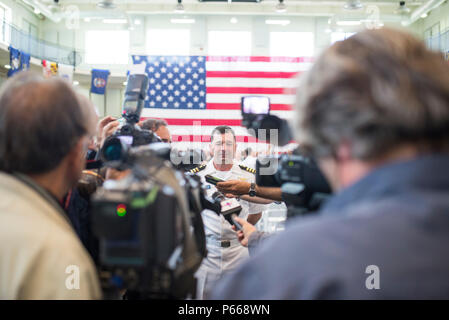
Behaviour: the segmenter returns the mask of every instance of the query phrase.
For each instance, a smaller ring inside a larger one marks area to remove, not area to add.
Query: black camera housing
[[[270,114],[271,106],[268,98],[267,97],[268,104],[268,108],[263,106],[259,108],[261,112],[250,113],[254,110],[245,110],[245,100],[253,98],[263,98],[261,97],[252,97],[242,97],[241,101],[242,119],[242,126],[246,127],[249,133],[259,139],[268,141],[273,144],[283,146],[287,145],[293,138],[290,128],[287,121],[276,116],[277,115]]]
[[[127,79],[127,85],[125,91],[125,96],[122,111],[122,115],[126,122],[111,136],[106,139],[99,153],[102,163],[108,166],[121,170],[126,168],[127,153],[130,148],[149,144],[162,141],[159,137],[151,131],[142,129],[136,124],[139,122],[145,99],[148,88],[148,77],[143,74],[130,74]]]
[[[256,159],[256,184],[263,187],[281,187],[283,199],[289,209],[288,215],[291,216],[299,213],[304,214],[304,213],[316,211],[319,207],[331,194],[331,188],[327,181],[313,159],[300,154],[296,150],[296,154],[276,156]],[[270,165],[271,174],[264,174],[263,170],[267,170]]]
[[[194,177],[187,177],[175,169],[160,155],[168,150],[158,150],[157,144],[129,149],[126,153],[127,157],[126,161],[131,172],[126,178],[116,181],[106,181],[92,196],[92,211],[91,220],[94,234],[100,239],[100,261],[102,286],[105,291],[112,292],[118,289],[127,289],[133,299],[170,298],[180,299],[193,295],[195,288],[194,274],[206,253],[204,229],[201,217],[202,187]]]

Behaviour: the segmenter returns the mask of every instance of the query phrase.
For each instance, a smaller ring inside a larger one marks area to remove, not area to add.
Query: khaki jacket
[[[87,252],[82,245],[65,213],[53,198],[30,180],[23,176],[18,177],[0,172],[0,299],[100,299],[102,295],[95,266]]]

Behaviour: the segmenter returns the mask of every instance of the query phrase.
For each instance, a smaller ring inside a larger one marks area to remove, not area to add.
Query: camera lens
[[[105,149],[104,154],[107,161],[115,161],[120,160],[121,150],[121,146],[119,145],[110,145]]]
[[[112,138],[112,139],[107,140],[103,146],[101,154],[103,159],[102,160],[106,162],[114,161],[118,161],[122,160],[124,151],[122,143],[120,139],[116,138]]]

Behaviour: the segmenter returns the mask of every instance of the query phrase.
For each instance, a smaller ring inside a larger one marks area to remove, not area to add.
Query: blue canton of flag
[[[145,104],[145,108],[189,109],[206,109],[206,58],[203,56],[137,56],[132,56],[133,64],[145,64],[145,71],[149,78],[149,87]]]

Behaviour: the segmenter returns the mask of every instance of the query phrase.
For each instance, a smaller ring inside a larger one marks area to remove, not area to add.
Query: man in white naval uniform
[[[231,224],[222,216],[210,210],[206,209],[202,213],[205,230],[208,255],[203,261],[196,274],[197,282],[197,299],[206,299],[216,281],[220,279],[225,272],[229,272],[235,268],[248,257],[248,249],[240,244],[237,238],[236,232],[231,228]],[[255,170],[238,164],[234,158],[236,151],[236,141],[234,132],[230,127],[224,126],[219,126],[212,131],[210,150],[213,158],[205,164],[190,171],[200,176],[203,183],[206,183],[205,176],[209,174],[223,180],[234,180],[238,179],[250,182],[255,182]],[[239,215],[240,218],[245,219],[254,225],[260,219],[265,206],[261,204],[252,203],[243,200],[239,200],[242,209]],[[210,196],[217,191],[216,187],[212,184],[208,184],[207,194]]]

